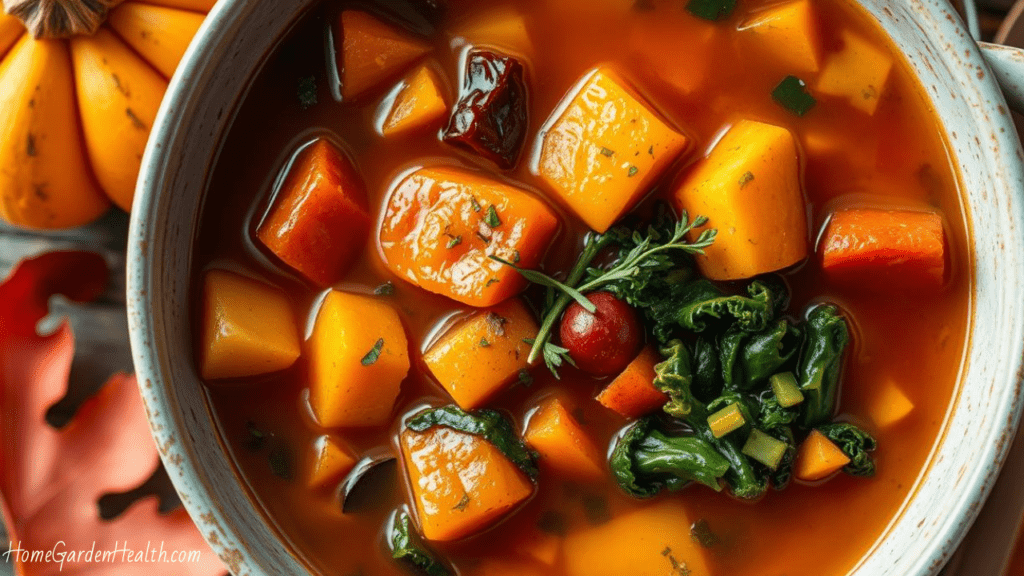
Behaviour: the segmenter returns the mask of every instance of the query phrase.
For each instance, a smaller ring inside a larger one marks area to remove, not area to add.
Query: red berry
[[[575,301],[563,315],[560,330],[561,344],[569,350],[569,354],[581,369],[591,374],[602,376],[619,374],[637,355],[642,345],[642,327],[634,309],[608,292],[598,292],[587,295],[588,300],[596,307],[596,313],[590,313]]]

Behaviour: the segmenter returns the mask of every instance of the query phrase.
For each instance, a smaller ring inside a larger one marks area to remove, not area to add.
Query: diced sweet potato
[[[274,372],[290,367],[300,357],[300,342],[297,323],[291,304],[284,292],[260,282],[221,270],[213,270],[205,274],[200,374],[207,380],[252,376]]]
[[[599,480],[605,476],[604,459],[591,439],[566,409],[563,403],[557,398],[550,398],[541,404],[531,417],[524,438],[527,444],[539,454],[541,462],[550,468],[570,477],[591,481]]]
[[[811,0],[794,0],[781,4],[771,6],[755,14],[740,27],[749,32],[757,41],[759,46],[787,68],[791,73],[816,73],[821,67],[821,40],[815,13]]]
[[[380,244],[387,267],[399,276],[431,292],[441,294],[471,306],[484,307],[492,306],[521,291],[527,283],[515,270],[489,258],[494,255],[528,269],[536,267],[542,259],[558,227],[558,220],[549,207],[527,192],[468,171],[450,167],[422,168],[399,182],[390,196],[380,230]]]
[[[312,335],[308,343],[309,351],[310,405],[319,424],[327,428],[380,426],[387,423],[402,383],[410,368],[407,339],[403,325],[396,311],[381,299],[331,290],[317,313]]]
[[[315,440],[312,447],[312,462],[309,470],[308,485],[313,488],[320,488],[339,481],[355,466],[357,460],[349,448],[338,438],[332,435],[322,435]]]
[[[849,457],[838,447],[825,436],[816,430],[812,430],[799,448],[794,465],[794,476],[800,480],[810,482],[821,480],[837,472],[850,463]]]
[[[939,288],[944,283],[946,262],[944,226],[941,215],[933,211],[907,209],[851,208],[833,213],[819,246],[823,270],[832,280],[845,284],[888,290],[893,288],[906,289]]]
[[[639,201],[687,145],[688,139],[668,125],[648,104],[640,99],[617,73],[608,68],[601,68],[588,75],[557,109],[559,113],[549,120],[545,129],[537,167],[538,174],[564,202],[595,231],[604,232]]]
[[[493,47],[514,52],[526,56],[531,56],[533,52],[533,46],[525,18],[521,11],[511,6],[503,6],[478,14],[474,15],[462,22],[456,24],[451,36],[463,38],[473,46]]]
[[[658,576],[684,574],[691,576],[708,576],[710,572],[705,550],[690,536],[690,528],[696,519],[691,516],[679,499],[665,499],[645,508],[616,517],[604,524],[571,534],[567,538],[564,550],[566,572],[568,576]]]
[[[654,367],[663,360],[660,354],[654,347],[647,347],[628,365],[626,369],[597,396],[598,402],[628,419],[634,419],[654,411],[661,407],[669,400],[668,396],[654,387],[653,382],[656,376]]]
[[[401,444],[405,465],[424,538],[436,541],[448,541],[460,539],[482,530],[523,502],[532,494],[534,488],[528,477],[496,447],[481,437],[438,426],[424,432],[404,431],[401,436]]]
[[[342,47],[338,54],[342,96],[344,101],[351,101],[401,75],[412,65],[431,51],[429,44],[379,20],[366,12],[355,10],[347,10],[341,13],[341,27]]]
[[[472,318],[454,327],[425,353],[424,362],[433,375],[463,409],[469,410],[480,407],[493,395],[518,378],[521,372],[530,366],[527,360],[530,348],[523,340],[536,337],[539,328],[532,314],[519,299],[511,299],[489,310],[476,313]]]
[[[842,37],[845,45],[841,51],[830,56],[818,78],[816,85],[816,91],[823,94],[844,97],[855,107],[873,116],[885,89],[893,64],[892,57],[870,40],[848,30],[843,30]]]
[[[805,205],[801,187],[799,159],[795,139],[786,128],[745,120],[737,123],[725,134],[709,155],[688,172],[675,194],[676,209],[687,211],[692,218],[702,214],[710,219],[707,227],[718,230],[716,241],[697,262],[704,275],[714,280],[740,280],[779,270],[800,262],[809,255]]]
[[[912,413],[914,409],[914,404],[906,395],[895,381],[887,378],[882,385],[872,394],[873,399],[870,405],[869,412],[871,419],[878,428],[888,428],[900,422]]]
[[[390,109],[381,129],[384,137],[412,131],[438,124],[447,111],[437,75],[430,67],[425,65],[420,67],[410,78],[405,81],[399,91],[395,96]]]
[[[349,162],[335,146],[326,140],[319,139],[301,153],[267,216],[257,230],[257,238],[283,262],[320,286],[328,286],[340,280],[360,256],[369,234],[370,222],[363,183]]]

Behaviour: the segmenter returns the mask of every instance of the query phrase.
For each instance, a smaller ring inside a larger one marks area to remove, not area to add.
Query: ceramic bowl
[[[166,466],[186,506],[210,544],[236,576],[308,574],[308,570],[268,522],[237,477],[216,430],[203,388],[193,366],[189,303],[191,258],[206,185],[235,109],[264,58],[314,0],[221,0],[208,18],[171,83],[145,156],[130,230],[128,300],[133,355],[153,430]],[[975,281],[971,300],[969,339],[960,384],[929,462],[891,526],[851,573],[860,576],[922,576],[937,573],[964,535],[997,477],[1019,419],[1024,340],[1024,179],[1021,148],[996,77],[946,0],[863,0],[863,5],[903,49],[940,118],[954,160],[961,169],[964,208],[969,224]],[[1019,54],[995,53],[1000,80],[1024,82],[1024,77],[1011,73]]]

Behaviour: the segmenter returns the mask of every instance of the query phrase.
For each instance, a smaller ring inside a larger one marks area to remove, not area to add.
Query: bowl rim
[[[149,314],[154,304],[153,239],[154,223],[165,222],[158,209],[163,177],[169,170],[168,143],[180,136],[184,112],[205,75],[209,48],[227,40],[246,7],[246,0],[219,0],[209,13],[170,83],[154,125],[142,163],[127,244],[127,307],[132,351],[154,439],[161,448],[161,457],[184,505],[209,544],[235,574],[264,574],[239,551],[247,547],[239,532],[217,508],[199,477],[199,469],[180,452],[165,448],[189,435],[176,411],[178,404],[169,392],[172,385],[161,373],[156,330]],[[1024,374],[1024,338],[1018,338],[1017,357],[1011,360],[1013,391],[994,413],[993,436],[1000,440],[987,445],[969,482],[969,489],[955,501],[941,530],[941,537],[932,537],[913,574],[935,574],[952,555],[973,522],[999,474],[1021,415]],[[1002,113],[986,115],[996,143],[988,159],[1001,162],[1005,170],[1006,190],[1024,191],[1024,157],[1002,94],[980,52],[956,13],[940,0],[911,0],[910,6],[945,32],[946,47],[939,60],[955,59],[959,65],[977,69],[984,74],[972,83],[983,101],[997,105]],[[882,0],[845,0],[870,14],[891,37],[893,24],[884,20],[896,18]],[[967,222],[968,243],[974,253],[977,230],[966,191],[960,192]],[[1016,220],[1024,222],[1024,194],[1006,199]],[[921,480],[929,474],[935,457],[934,450],[907,498],[907,503],[917,498]],[[965,376],[963,372],[940,435],[945,436]],[[1017,262],[1024,261],[1024,243],[1014,247]],[[1017,318],[1015,336],[1024,335],[1024,320]],[[893,42],[908,60],[907,48],[893,38]],[[296,567],[310,570],[292,551]],[[868,554],[889,535],[891,524]],[[966,352],[974,347],[969,328]],[[934,113],[943,121],[941,108],[936,104]],[[863,557],[850,573],[858,573]],[[951,162],[960,159],[950,150]],[[893,524],[907,506],[904,502]],[[969,322],[977,322],[972,309]],[[978,286],[972,286],[972,303]],[[928,98],[934,105],[934,95],[928,92]],[[974,285],[983,280],[975,274]],[[936,451],[944,441],[936,440]]]

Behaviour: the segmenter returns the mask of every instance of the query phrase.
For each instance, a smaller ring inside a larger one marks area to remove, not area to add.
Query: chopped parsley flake
[[[635,166],[630,166],[628,172],[628,177],[633,177],[637,175],[639,171],[639,168]]]
[[[451,237],[447,243],[446,248],[451,249],[461,244],[462,242],[462,235],[456,236]]]
[[[385,342],[383,338],[379,338],[371,350],[362,358],[361,363],[364,366],[369,366],[375,364],[379,358]]]
[[[485,221],[490,228],[496,228],[501,226],[502,222],[494,206],[492,204],[488,209]]]
[[[489,287],[500,282],[501,281],[497,278],[492,278],[487,281],[485,287]]]
[[[806,85],[802,80],[795,76],[787,76],[772,92],[772,99],[781,106],[798,116],[803,116],[816,106],[817,100],[808,93]]]
[[[606,147],[602,147],[600,151],[600,154],[607,157],[612,157],[615,153],[614,151]]]
[[[453,507],[453,509],[461,512],[466,510],[471,500],[468,494],[469,493],[465,493],[458,503]]]
[[[746,187],[749,183],[755,179],[753,172],[748,171],[743,174],[739,180],[739,184],[741,189]]]
[[[479,343],[480,347],[490,347],[490,343],[486,338],[482,338]]]
[[[474,197],[471,197],[471,205],[474,212],[480,212],[482,209],[482,207],[477,200],[474,195]]]
[[[528,387],[532,385],[534,381],[533,376],[526,370],[524,369],[519,371],[518,376],[518,380],[521,385]]]

